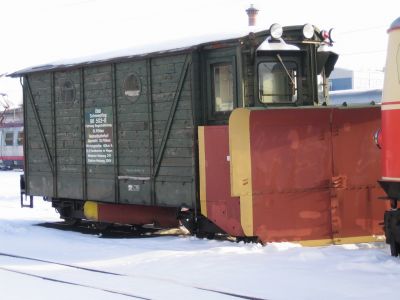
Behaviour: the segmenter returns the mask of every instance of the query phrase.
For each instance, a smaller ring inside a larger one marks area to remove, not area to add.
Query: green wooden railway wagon
[[[25,188],[28,195],[42,196],[51,201],[65,219],[84,219],[84,203],[88,201],[123,207],[115,213],[113,221],[135,223],[135,219],[118,218],[133,206],[140,212],[142,208],[149,217],[136,223],[151,221],[162,223],[158,208],[174,211],[184,207],[196,213],[200,211],[197,126],[228,124],[230,113],[238,107],[305,106],[319,105],[327,101],[327,78],[337,59],[337,55],[321,48],[330,41],[314,26],[310,37],[303,34],[304,26],[284,27],[282,37],[272,38],[270,30],[252,33],[176,43],[173,47],[158,45],[144,49],[135,49],[103,56],[66,61],[24,69],[9,75],[22,78],[25,134]]]

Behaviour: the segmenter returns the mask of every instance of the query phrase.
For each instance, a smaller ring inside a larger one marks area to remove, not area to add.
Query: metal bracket
[[[31,195],[29,195],[29,202],[27,205],[27,199],[26,188],[25,179],[24,175],[21,175],[20,178],[20,203],[22,208],[26,207],[33,208],[33,196]]]
[[[26,194],[21,192],[21,206],[22,208],[26,207],[33,208],[33,196],[31,195],[27,195]],[[29,203],[28,200],[28,196],[29,196]]]

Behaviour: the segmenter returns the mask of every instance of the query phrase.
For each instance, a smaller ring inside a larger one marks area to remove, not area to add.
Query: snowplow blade
[[[199,141],[200,165],[203,154],[204,166],[200,168],[200,185],[203,195],[201,205],[203,211],[212,216],[212,221],[222,228],[228,228],[219,224],[233,224],[235,218],[241,228],[228,233],[236,236],[241,229],[245,236],[257,236],[262,242],[283,241],[296,241],[308,245],[317,245],[373,241],[383,233],[380,224],[386,204],[376,199],[384,194],[376,182],[379,177],[379,151],[372,141],[372,137],[380,122],[379,107],[349,108],[331,108],[306,108],[254,110],[242,108],[234,111],[230,118],[229,127],[217,126],[200,128],[204,140]],[[221,169],[229,165],[229,173],[220,171],[219,176],[215,176],[218,172],[218,162]],[[221,137],[224,130],[229,135],[228,142]],[[224,149],[220,155],[210,149]],[[216,208],[226,213],[216,214]]]

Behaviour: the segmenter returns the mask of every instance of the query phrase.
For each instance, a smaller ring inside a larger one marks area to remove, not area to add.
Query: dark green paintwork
[[[232,63],[234,75],[234,107],[263,105],[256,100],[256,64],[261,58],[254,51],[267,35],[267,31],[238,39],[206,44],[184,50],[118,59],[107,62],[94,62],[68,67],[18,73],[14,76],[24,76],[24,88],[26,177],[28,194],[55,198],[178,207],[182,204],[195,209],[198,204],[198,187],[197,125],[226,124],[230,113],[214,113],[211,101],[211,65],[226,62]],[[107,163],[92,163],[88,161],[86,146],[89,132],[84,126],[90,124],[89,114],[97,109],[107,114],[108,134],[112,141],[106,142],[108,146],[112,145],[112,156]],[[315,96],[316,82],[315,63],[316,45],[299,43],[303,51],[301,72],[304,104],[312,104]],[[128,75],[134,75],[140,80],[140,95],[134,98],[127,97],[124,93],[124,82]],[[286,31],[286,38],[299,42],[301,26]],[[68,101],[62,88],[68,81],[72,82],[74,101]]]
[[[29,101],[25,101],[27,116],[27,181],[30,194],[51,197],[151,205],[152,198],[156,205],[171,206],[187,205],[192,207],[195,201],[194,154],[194,125],[193,120],[190,63],[184,71],[185,59],[190,58],[191,53],[175,56],[104,65],[62,72],[30,74],[25,78],[31,87],[35,105],[41,125],[40,127]],[[109,135],[113,140],[111,144],[116,155],[106,162],[93,163],[88,161],[86,146],[94,128],[84,128],[91,124],[89,114],[93,114],[97,108],[107,115],[110,130],[115,129],[115,137],[112,131]],[[139,97],[133,101],[124,94],[123,86],[125,78],[132,73],[139,77],[141,90]],[[62,87],[66,80],[73,82],[75,97],[73,102],[66,103],[62,95]],[[53,184],[53,174],[45,150],[45,144],[40,137],[41,128],[44,133],[54,167],[56,188]],[[157,154],[160,160],[157,177],[155,173]],[[151,75],[151,87],[148,86],[148,70]],[[169,119],[172,109],[175,109],[173,119]],[[54,98],[53,109],[51,100],[52,92]],[[163,154],[159,150],[164,143]],[[25,91],[25,100],[29,95]],[[167,135],[168,124],[170,129]],[[54,82],[50,79],[54,76]]]

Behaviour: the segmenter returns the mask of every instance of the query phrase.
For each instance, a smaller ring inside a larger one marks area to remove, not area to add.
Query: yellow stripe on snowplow
[[[85,217],[89,220],[96,221],[98,220],[98,205],[96,202],[90,201],[86,201],[84,205],[84,213]]]
[[[335,238],[334,240],[334,244],[348,244],[365,243],[376,242],[380,242],[385,240],[385,237],[382,235],[377,235],[379,236],[374,235],[372,236],[363,236],[353,237],[339,238]]]
[[[207,217],[207,209],[206,188],[206,174],[205,153],[205,146],[204,127],[199,125],[198,130],[198,139],[199,163],[200,195],[200,202],[201,214],[206,217]]]
[[[360,236],[354,237],[336,238],[332,239],[310,240],[300,241],[294,242],[303,246],[310,247],[322,246],[326,246],[334,244],[334,245],[351,244],[366,243],[377,242],[381,242],[385,240],[385,237],[381,235],[376,235],[378,236],[373,235],[375,236]]]
[[[299,244],[306,247],[326,246],[328,246],[333,244],[333,239],[322,239],[320,240],[314,240],[296,241],[295,243]]]
[[[231,192],[231,196],[236,197],[240,197],[240,211],[242,228],[246,236],[253,236],[253,202],[252,181],[251,162],[250,127],[250,110],[243,108],[233,110],[229,119],[229,141],[230,163]]]

